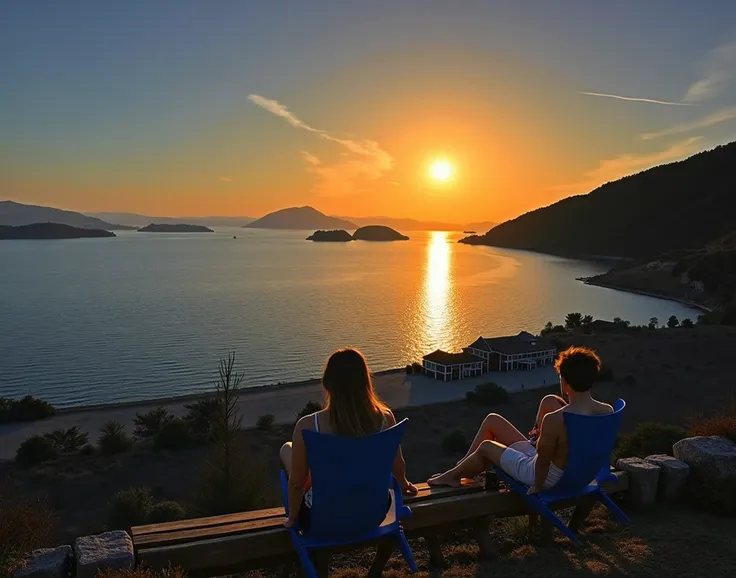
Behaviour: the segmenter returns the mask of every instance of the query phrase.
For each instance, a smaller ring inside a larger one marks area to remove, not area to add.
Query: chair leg
[[[305,578],[319,578],[318,575],[317,570],[308,552],[304,548],[300,547],[297,550],[300,562],[304,572]]]
[[[631,524],[631,521],[628,517],[608,495],[604,491],[600,490],[597,494],[597,497],[610,512],[621,522],[625,524]]]
[[[578,538],[562,521],[557,515],[545,506],[539,512],[543,518],[542,522],[543,526],[543,532],[545,531],[544,526],[545,520],[551,523],[573,542],[578,542]]]
[[[596,502],[595,497],[587,496],[582,499],[580,503],[576,506],[570,521],[567,526],[572,532],[577,533],[580,527],[587,518]]]
[[[327,551],[323,550],[317,550],[314,555],[315,555],[316,569],[316,574],[317,578],[328,578],[329,565],[331,557]]]
[[[402,529],[400,529],[396,535],[397,540],[399,548],[412,573],[416,573],[418,570],[410,547],[407,539]]]
[[[393,540],[387,539],[389,540],[382,540],[379,544],[372,564],[369,570],[368,575],[369,578],[380,577],[384,569],[394,550],[394,545]]]

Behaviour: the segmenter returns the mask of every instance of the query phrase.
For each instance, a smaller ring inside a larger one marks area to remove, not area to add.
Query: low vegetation
[[[506,390],[493,382],[489,382],[476,386],[475,391],[467,392],[466,399],[472,403],[475,403],[481,405],[493,405],[509,403],[510,397]]]
[[[154,447],[159,450],[163,449],[176,451],[190,447],[194,441],[189,423],[180,418],[173,417],[165,422],[164,422],[154,438]]]
[[[113,420],[105,423],[100,430],[100,436],[98,440],[98,444],[100,449],[104,454],[113,455],[127,452],[131,450],[133,446],[133,440],[126,434],[124,426],[118,421]]]
[[[9,578],[15,568],[21,565],[24,555],[38,548],[54,546],[57,528],[56,519],[52,511],[44,500],[37,498],[31,498],[12,494],[9,489],[0,487],[0,578]]]
[[[683,428],[651,422],[645,422],[637,425],[632,433],[619,437],[613,454],[615,459],[630,457],[644,458],[654,454],[665,454],[672,455],[672,446],[683,438],[687,437],[687,433]]]
[[[133,526],[151,523],[162,523],[184,519],[186,515],[184,507],[175,501],[165,501],[154,504],[150,489],[145,487],[133,487],[116,493],[111,502],[108,513],[108,528],[113,529],[122,529],[126,530]]]
[[[68,429],[57,429],[44,435],[45,438],[49,439],[60,453],[66,453],[78,451],[83,447],[88,444],[88,434],[80,430],[76,425]]]
[[[56,413],[56,409],[49,403],[29,395],[17,400],[0,397],[0,423],[4,423],[34,421],[48,418]]]
[[[736,400],[732,400],[728,407],[712,417],[699,419],[693,422],[688,430],[691,436],[722,436],[727,438],[736,443]]]
[[[153,505],[150,510],[147,522],[150,523],[163,523],[186,519],[186,510],[182,505],[175,501],[164,501]]]
[[[421,375],[424,373],[424,369],[421,363],[415,362],[414,361],[411,365],[413,374]]]
[[[259,417],[257,421],[256,426],[259,430],[266,431],[270,430],[274,426],[275,422],[275,416],[272,414],[266,414]]]
[[[16,453],[15,461],[19,466],[27,468],[58,458],[59,453],[56,444],[51,440],[43,436],[37,435],[29,438],[22,442]]]
[[[145,413],[136,413],[134,420],[134,437],[139,440],[143,440],[154,439],[166,424],[170,422],[175,417],[162,406]]]
[[[464,453],[470,445],[465,436],[460,430],[454,430],[445,437],[442,441],[442,449],[447,453],[453,454]]]

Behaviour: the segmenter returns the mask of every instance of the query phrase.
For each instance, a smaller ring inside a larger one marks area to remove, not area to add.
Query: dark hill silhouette
[[[191,233],[214,232],[213,230],[203,225],[181,224],[156,224],[152,223],[138,230],[138,232],[151,232],[180,233]]]
[[[327,231],[323,230],[317,230],[305,240],[317,242],[349,242],[354,240],[351,234],[344,230],[331,230]]]
[[[327,230],[342,229],[351,230],[356,229],[356,225],[349,221],[335,217],[328,216],[309,206],[288,208],[270,213],[259,219],[244,226],[246,228],[286,229],[301,230],[316,230],[320,229]]]
[[[52,223],[36,223],[20,226],[0,226],[0,240],[41,239],[66,239],[116,237],[114,233],[104,230],[72,227],[66,224]]]
[[[735,229],[736,225],[731,208],[736,187],[736,141],[693,156],[685,160],[656,167],[606,184],[585,195],[571,197],[528,213],[497,226],[483,235],[468,237],[459,241],[468,244],[489,245],[573,256],[609,256],[644,258],[684,249],[697,249]]]
[[[57,223],[79,228],[111,230],[131,230],[135,228],[114,224],[76,212],[57,209],[50,207],[23,204],[11,201],[0,201],[0,225],[13,226],[19,226],[40,223]]]
[[[355,231],[352,237],[357,240],[374,241],[392,241],[407,240],[410,238],[403,235],[397,231],[389,227],[380,225],[369,225],[360,228]]]

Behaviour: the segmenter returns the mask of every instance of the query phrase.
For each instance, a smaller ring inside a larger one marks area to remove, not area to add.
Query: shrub
[[[189,424],[191,431],[195,436],[208,438],[212,435],[214,422],[217,409],[217,400],[211,398],[198,401],[192,404],[188,404],[183,407],[189,411],[183,419]]]
[[[415,374],[422,374],[424,373],[424,369],[421,363],[415,362],[411,364],[414,375]]]
[[[165,425],[173,419],[173,415],[163,407],[159,407],[144,414],[136,413],[134,420],[134,437],[139,440],[154,439]]]
[[[77,451],[88,443],[88,434],[81,432],[77,426],[67,429],[57,429],[50,433],[44,434],[47,439],[51,440],[59,452],[70,452]]]
[[[96,450],[94,446],[90,444],[86,444],[85,446],[81,448],[81,455],[85,456],[89,456],[94,455],[94,454]]]
[[[127,436],[123,425],[118,421],[113,420],[105,423],[100,430],[101,434],[98,441],[98,444],[102,452],[109,455],[127,452],[132,448],[133,440]]]
[[[176,501],[163,501],[152,506],[149,513],[147,520],[148,523],[163,523],[186,519],[186,513],[184,507]]]
[[[148,521],[153,505],[150,490],[144,487],[132,488],[118,492],[113,498],[110,504],[108,515],[108,525],[110,529],[126,530],[132,526],[144,524]]]
[[[172,567],[155,570],[139,566],[132,569],[120,569],[106,568],[98,570],[95,578],[187,578],[187,574],[180,568],[176,567]]]
[[[638,457],[643,458],[653,454],[665,454],[672,455],[672,446],[678,441],[688,436],[686,431],[679,427],[650,422],[644,422],[637,425],[633,432],[618,439],[614,453],[615,459],[627,457]]]
[[[602,382],[607,382],[614,381],[615,377],[613,372],[610,366],[603,364],[601,368],[598,376],[597,381]]]
[[[19,400],[13,400],[6,398],[0,398],[0,423],[19,422],[32,421],[44,419],[55,414],[56,410],[52,405],[44,401],[29,395]]]
[[[29,438],[22,442],[16,453],[16,463],[22,467],[29,467],[58,458],[58,451],[54,442],[43,436],[37,435]]]
[[[693,321],[689,318],[685,318],[681,323],[681,326],[685,328],[690,328],[694,327],[694,325]]]
[[[39,548],[53,546],[56,535],[56,519],[45,501],[37,498],[33,499],[22,496],[11,494],[8,488],[0,488],[0,555],[0,577],[10,576],[12,572],[22,561],[25,554]]]
[[[258,429],[263,430],[269,430],[274,425],[275,421],[275,416],[272,414],[266,414],[259,417],[256,425]]]
[[[466,451],[470,444],[468,442],[464,434],[458,430],[454,430],[443,439],[442,446],[443,451],[450,453],[462,453]]]
[[[405,371],[407,375],[411,375],[413,373],[413,369],[411,364],[407,364],[405,368]]]
[[[678,327],[680,323],[679,322],[678,318],[676,316],[672,315],[673,316],[670,316],[667,322],[667,327],[672,329]]]
[[[685,497],[695,507],[721,515],[736,516],[736,478],[731,477],[721,481],[710,480],[699,474],[697,470],[692,470],[688,477],[685,488]]]
[[[702,419],[698,420],[691,425],[689,429],[690,436],[722,436],[727,438],[736,443],[736,402],[732,401],[730,407],[720,414],[710,418]]]
[[[192,436],[190,427],[188,423],[182,419],[178,418],[172,418],[163,424],[155,437],[154,444],[156,449],[179,450],[188,447],[192,444]]]
[[[297,415],[297,421],[303,417],[322,410],[323,406],[321,403],[313,401],[309,401],[304,407]]]
[[[482,405],[504,404],[509,402],[510,398],[508,392],[503,388],[492,382],[487,383],[476,386],[475,390],[466,394],[466,398],[468,401]]]

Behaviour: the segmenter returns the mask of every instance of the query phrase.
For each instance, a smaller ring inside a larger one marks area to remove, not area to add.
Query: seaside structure
[[[530,370],[553,364],[557,353],[556,347],[545,340],[524,331],[513,336],[489,338],[480,337],[458,354],[437,350],[424,356],[422,362],[425,375],[445,381],[477,376],[490,371],[503,371]]]
[[[466,352],[458,353],[449,353],[439,349],[424,356],[422,364],[426,375],[444,381],[461,379],[481,375],[483,372],[483,359],[471,353]]]

